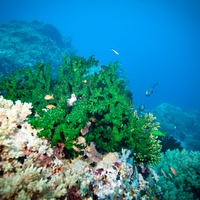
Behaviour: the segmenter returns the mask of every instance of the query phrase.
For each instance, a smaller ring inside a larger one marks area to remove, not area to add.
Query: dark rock
[[[61,64],[61,59],[67,54],[73,54],[74,52],[71,43],[71,39],[68,37],[62,37],[59,31],[53,25],[40,22],[36,20],[32,22],[23,21],[19,20],[14,20],[10,22],[5,24],[0,24],[0,74],[9,74],[11,70],[28,66],[32,66],[39,62],[44,63],[51,63],[54,74]]]

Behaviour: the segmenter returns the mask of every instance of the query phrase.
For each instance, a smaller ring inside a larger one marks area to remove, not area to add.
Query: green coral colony
[[[31,102],[33,106],[32,111],[33,115],[29,116],[29,121],[34,128],[43,128],[38,134],[39,137],[44,137],[50,139],[53,147],[59,142],[64,143],[65,147],[68,152],[67,155],[73,156],[77,153],[73,148],[73,144],[81,133],[80,133],[89,121],[88,133],[84,137],[87,144],[94,141],[98,151],[102,153],[109,152],[119,152],[121,148],[132,149],[135,155],[135,160],[139,163],[152,164],[157,162],[160,157],[160,146],[158,140],[151,134],[158,128],[158,124],[154,122],[154,117],[150,114],[145,114],[145,116],[138,116],[136,112],[133,112],[133,105],[130,91],[126,89],[125,82],[118,77],[116,70],[118,66],[117,63],[111,64],[103,68],[99,68],[99,72],[89,73],[93,67],[98,66],[98,61],[92,56],[87,60],[81,57],[75,55],[73,56],[64,58],[64,65],[60,67],[58,73],[53,78],[51,75],[51,69],[50,65],[40,64],[35,65],[33,69],[29,68],[12,72],[10,77],[2,76],[0,84],[0,90],[4,92],[4,97],[15,101],[19,99],[23,102]],[[75,100],[71,100],[74,96]]]

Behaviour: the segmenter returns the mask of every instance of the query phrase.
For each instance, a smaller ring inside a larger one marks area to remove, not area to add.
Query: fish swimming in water
[[[51,109],[57,107],[55,105],[51,104],[50,104],[46,106],[47,109]]]
[[[159,83],[155,83],[150,89],[146,91],[145,95],[149,97],[152,93],[153,94],[155,88],[158,84]]]
[[[52,95],[54,94],[50,95],[49,94],[44,97],[45,100],[49,100],[54,99],[54,95]]]
[[[140,104],[140,105],[138,109],[139,112],[143,111],[145,109],[145,105],[144,104]]]
[[[168,178],[166,174],[162,168],[161,167],[161,171],[165,179],[166,178],[167,179]]]
[[[120,55],[119,54],[115,49],[111,48],[111,49],[116,55]]]
[[[158,130],[154,130],[152,133],[153,135],[158,136],[166,136],[167,133],[166,132],[162,132]]]
[[[170,169],[174,176],[177,176],[176,170],[172,167],[170,167]]]

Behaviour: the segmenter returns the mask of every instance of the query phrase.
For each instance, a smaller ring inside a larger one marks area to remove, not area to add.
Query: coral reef
[[[55,147],[51,148],[49,141],[43,138],[39,138],[36,133],[41,130],[32,129],[30,125],[27,121],[27,116],[31,114],[31,110],[32,105],[27,103],[23,103],[19,100],[14,103],[9,100],[5,100],[1,95],[0,100],[0,108],[1,112],[0,123],[0,172],[0,197],[2,200],[11,199],[18,199],[22,200],[29,199],[88,199],[130,199],[137,198],[150,199],[158,197],[161,195],[157,192],[161,189],[157,185],[157,177],[153,169],[148,168],[148,174],[144,175],[143,170],[139,171],[132,161],[132,154],[130,150],[123,149],[120,155],[117,152],[99,156],[102,158],[96,166],[92,166],[90,160],[82,157],[73,158],[73,160],[64,158],[65,153],[62,145],[60,144]]]
[[[162,154],[162,159],[160,163],[154,167],[155,170],[158,174],[159,178],[158,185],[163,188],[162,189],[164,199],[175,199],[179,200],[188,199],[199,199],[200,189],[200,171],[199,167],[200,159],[200,152],[196,151],[196,152],[191,151],[191,153],[184,149],[180,152],[178,149],[172,151],[168,150],[165,154]]]
[[[199,121],[199,113],[192,111],[185,112],[168,104],[162,104],[153,111],[157,118],[151,113],[138,114],[133,108],[132,95],[127,86],[126,81],[118,63],[110,63],[106,66],[101,64],[92,56],[87,59],[75,55],[69,38],[63,38],[58,30],[52,24],[45,24],[37,21],[29,22],[16,20],[6,24],[0,24],[1,47],[0,52],[0,113],[0,199],[4,200],[9,199],[70,199],[100,199],[124,199],[128,200],[139,199],[198,199],[200,191],[199,152],[190,152],[182,150],[182,146],[193,150],[200,150]],[[162,131],[167,132],[171,137],[162,138],[160,143],[159,136],[166,135]],[[161,141],[164,147],[161,162]],[[177,148],[183,151],[176,150],[172,151],[166,150]],[[59,59],[67,54],[62,61]],[[162,129],[158,130],[159,126],[159,121]],[[181,146],[175,139],[181,142]]]
[[[155,109],[151,111],[156,117],[158,122],[160,123],[160,129],[163,131],[167,132],[167,136],[171,136],[180,142],[182,147],[187,149],[188,150],[199,151],[200,149],[200,133],[199,135],[200,129],[200,114],[198,111],[192,110],[184,111],[179,108],[166,103],[163,103],[155,108]]]
[[[92,56],[87,60],[74,54],[72,57],[67,56],[63,59],[64,65],[60,66],[57,77],[51,77],[51,69],[50,65],[38,64],[31,68],[27,68],[11,72],[9,76],[2,76],[0,83],[0,90],[3,91],[5,98],[15,101],[19,99],[23,102],[29,102],[33,104],[32,113],[29,117],[29,121],[34,128],[42,130],[36,135],[47,138],[51,141],[52,147],[59,143],[63,143],[68,157],[72,158],[77,155],[84,153],[84,147],[77,143],[79,136],[83,136],[88,147],[93,141],[98,152],[102,153],[111,152],[120,152],[121,148],[132,149],[135,155],[135,162],[149,164],[155,163],[159,160],[161,147],[157,138],[151,133],[158,129],[158,123],[155,122],[155,117],[149,113],[139,117],[133,109],[132,99],[124,81],[118,77],[116,71],[118,67],[117,63],[111,63],[106,67],[100,68],[98,72],[92,73],[88,73],[94,66],[98,66],[98,61]]]
[[[0,45],[0,74],[9,74],[9,71],[14,68],[18,68],[19,69],[25,66],[32,66],[39,62],[52,63],[52,72],[55,73],[61,63],[60,61],[62,57],[66,54],[71,54],[75,52],[72,48],[71,41],[69,37],[62,37],[59,31],[53,25],[40,22],[36,20],[30,22],[19,20],[13,20],[8,23],[0,24],[0,38],[1,36]]]

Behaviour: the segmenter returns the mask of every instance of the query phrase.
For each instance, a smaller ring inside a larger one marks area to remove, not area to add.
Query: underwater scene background
[[[137,199],[164,199],[168,200],[179,199],[200,199],[200,80],[199,76],[200,56],[200,4],[199,0],[183,1],[176,0],[172,1],[144,0],[110,1],[71,1],[65,0],[53,1],[0,0],[0,168],[0,199]]]

